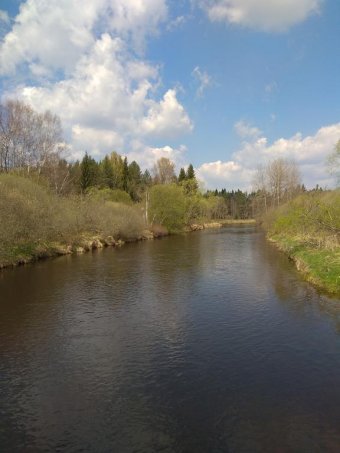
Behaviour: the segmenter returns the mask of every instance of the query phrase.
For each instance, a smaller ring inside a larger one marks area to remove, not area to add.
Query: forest
[[[188,230],[193,226],[215,221],[256,219],[268,232],[269,237],[292,255],[301,248],[325,251],[336,254],[333,267],[337,275],[340,225],[340,199],[338,190],[325,190],[317,186],[308,191],[303,184],[296,163],[277,157],[255,171],[250,193],[239,190],[206,190],[197,178],[192,163],[176,172],[175,163],[165,157],[159,158],[151,169],[142,170],[137,161],[128,162],[128,158],[113,150],[98,161],[86,152],[80,162],[67,159],[69,148],[63,137],[60,119],[48,111],[40,114],[21,102],[10,100],[0,105],[0,130],[1,135],[0,158],[0,238],[0,266],[29,261],[44,256],[77,251],[115,243]],[[339,143],[329,158],[329,164],[335,173],[339,170]],[[333,289],[338,287],[340,279],[336,274]]]

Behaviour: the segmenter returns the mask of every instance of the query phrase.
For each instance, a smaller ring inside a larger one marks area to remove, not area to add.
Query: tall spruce
[[[111,162],[108,156],[106,156],[103,160],[100,165],[101,171],[101,175],[102,183],[104,187],[109,187],[110,189],[114,188],[114,178],[113,167]]]
[[[190,180],[191,179],[195,179],[195,172],[192,164],[189,164],[186,175],[186,179]]]
[[[98,165],[94,159],[86,152],[80,166],[81,168],[80,184],[82,192],[86,191],[90,187],[96,185],[98,181]]]
[[[186,174],[184,168],[181,168],[178,176],[178,182],[180,183],[186,179]]]
[[[129,176],[129,170],[127,158],[125,156],[123,163],[123,190],[127,192],[128,192]]]

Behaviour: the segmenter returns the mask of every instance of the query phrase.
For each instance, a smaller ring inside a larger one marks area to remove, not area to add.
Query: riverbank
[[[3,250],[0,259],[0,270],[9,267],[14,267],[35,262],[39,260],[65,255],[80,254],[107,247],[120,247],[127,243],[149,240],[166,236],[169,234],[167,230],[159,225],[154,228],[146,229],[139,235],[135,237],[131,237],[125,240],[120,239],[116,239],[111,236],[104,237],[99,235],[94,236],[87,234],[83,234],[71,243],[63,243],[54,241],[38,243],[26,243],[9,247],[5,250]]]
[[[151,240],[167,236],[170,234],[166,228],[160,225],[152,225],[134,237],[130,236],[127,240],[116,239],[112,236],[93,235],[89,234],[83,234],[70,243],[65,243],[54,241],[47,242],[25,243],[18,245],[13,245],[2,251],[0,258],[0,269],[22,265],[36,262],[38,260],[73,254],[82,254],[90,251],[107,247],[120,247],[127,243],[136,242],[146,240]],[[256,222],[252,219],[242,219],[238,220],[230,219],[223,219],[218,222],[204,222],[196,224],[192,224],[184,228],[183,232],[190,232],[207,229],[222,228],[223,226],[244,224],[254,225]]]
[[[333,294],[340,294],[340,189],[331,191],[314,191],[302,194],[278,208],[272,209],[263,217],[262,224],[266,231],[268,237],[277,247],[288,255],[290,259],[294,261],[298,270],[304,275],[305,279],[317,286]]]
[[[286,254],[294,263],[298,271],[303,275],[304,279],[311,283],[315,286],[332,294],[340,294],[340,248],[329,249],[318,247],[310,243],[302,241],[296,238],[279,235],[269,235],[268,238],[278,249]]]

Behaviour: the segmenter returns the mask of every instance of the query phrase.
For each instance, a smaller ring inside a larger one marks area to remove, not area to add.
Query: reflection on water
[[[323,296],[302,280],[288,259],[264,241],[263,234],[254,227],[244,226],[196,233],[126,246],[121,249],[109,249],[78,257],[66,257],[0,273],[0,451],[49,451],[186,452],[339,451],[340,439],[340,322],[340,301]]]

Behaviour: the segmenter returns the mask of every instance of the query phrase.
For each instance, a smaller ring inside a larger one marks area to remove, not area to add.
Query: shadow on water
[[[251,226],[232,227],[188,234],[101,251],[77,257],[64,257],[0,274],[0,451],[75,451],[254,452],[337,451],[340,444],[340,368],[339,300],[328,298],[303,281],[288,258],[266,242],[262,232]]]

